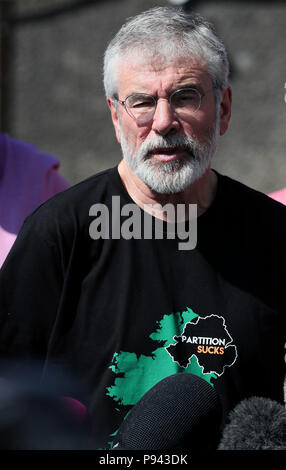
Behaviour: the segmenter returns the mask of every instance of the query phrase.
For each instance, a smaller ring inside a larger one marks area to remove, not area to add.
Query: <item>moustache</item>
[[[196,157],[197,153],[201,148],[200,144],[194,139],[190,137],[184,136],[178,136],[175,135],[171,136],[154,136],[148,139],[143,142],[140,148],[140,152],[143,158],[147,159],[151,157],[153,153],[160,150],[171,151],[175,149],[185,150],[187,152],[194,158]]]

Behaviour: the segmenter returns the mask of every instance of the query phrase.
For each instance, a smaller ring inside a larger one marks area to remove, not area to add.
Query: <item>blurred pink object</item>
[[[69,184],[65,180],[58,172],[60,164],[59,160],[53,156],[39,151],[34,145],[17,140],[6,134],[0,134],[0,267],[1,267],[13,244],[25,218],[41,204],[54,195],[68,188]]]
[[[62,399],[68,406],[71,411],[82,421],[87,421],[89,417],[88,414],[87,408],[81,402],[74,398],[70,397],[62,397]]]
[[[279,190],[275,192],[269,194],[269,195],[271,198],[276,200],[281,203],[286,205],[286,188]]]

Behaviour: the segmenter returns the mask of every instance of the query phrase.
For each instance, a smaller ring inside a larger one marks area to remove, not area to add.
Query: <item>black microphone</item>
[[[113,445],[113,450],[166,450],[177,451],[181,449],[198,452],[216,449],[221,436],[220,431],[222,412],[220,400],[213,386],[200,377],[189,373],[178,373],[163,379],[150,389],[134,406],[120,426]]]
[[[261,397],[251,397],[240,402],[229,415],[228,423],[224,428],[218,450],[286,450],[286,409],[279,403],[270,399]]]

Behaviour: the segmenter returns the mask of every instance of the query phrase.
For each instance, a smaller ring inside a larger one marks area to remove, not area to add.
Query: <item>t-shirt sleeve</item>
[[[44,357],[47,351],[50,335],[56,319],[64,278],[61,253],[58,247],[34,226],[34,217],[29,217],[25,222],[14,245],[0,271],[0,359],[32,358],[39,359]]]

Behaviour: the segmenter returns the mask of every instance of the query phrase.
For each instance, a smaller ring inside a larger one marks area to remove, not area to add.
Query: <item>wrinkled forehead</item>
[[[140,53],[129,53],[117,63],[117,86],[118,92],[129,92],[129,85],[136,88],[136,85],[141,86],[152,87],[153,80],[158,81],[161,77],[164,83],[168,83],[168,81],[174,82],[178,81],[178,85],[184,85],[184,81],[197,82],[208,80],[211,85],[211,79],[208,73],[205,61],[192,57],[178,55],[171,57],[164,54],[150,54],[146,56],[142,50]]]
[[[207,63],[202,54],[191,52],[186,53],[184,49],[180,51],[180,46],[176,49],[172,43],[164,48],[159,45],[156,47],[143,46],[139,48],[135,46],[123,54],[119,60],[118,65],[119,66],[118,70],[126,65],[131,68],[140,68],[143,70],[152,70],[156,72],[168,67],[190,68],[194,67],[206,70]]]

